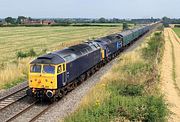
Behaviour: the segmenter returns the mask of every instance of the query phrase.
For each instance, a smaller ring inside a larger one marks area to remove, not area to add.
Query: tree
[[[164,17],[162,18],[164,27],[169,27],[170,22],[171,24],[171,19],[167,17]]]
[[[106,19],[102,17],[102,18],[99,19],[100,24],[101,23],[105,23],[106,21]]]
[[[121,21],[117,18],[113,18],[112,21],[114,23],[119,23]]]
[[[11,17],[7,17],[6,19],[5,17],[5,22],[9,23],[10,24],[15,24],[16,19],[15,19]]]
[[[128,29],[128,25],[125,21],[123,24],[123,30],[127,30]]]
[[[18,24],[22,24],[22,20],[27,18],[23,16],[18,16],[16,24],[17,23]]]

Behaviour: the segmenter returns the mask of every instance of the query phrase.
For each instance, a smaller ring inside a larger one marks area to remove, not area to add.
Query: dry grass
[[[7,87],[14,85],[12,84],[16,84],[16,82],[21,82],[18,80],[27,78],[28,70],[28,64],[31,59],[32,61],[32,58],[28,58],[24,59],[18,60],[18,62],[9,64],[10,65],[4,66],[4,69],[2,70],[0,70],[0,80],[1,78],[0,86],[1,90],[3,88],[9,88]],[[6,84],[8,86],[3,86]]]
[[[30,63],[31,58],[27,58],[22,60],[17,60],[16,55],[17,52],[21,50],[22,51],[28,51],[28,50],[33,48],[34,49],[36,53],[40,53],[43,49],[47,49],[49,51],[48,52],[64,48],[69,46],[74,45],[86,40],[103,36],[113,33],[119,32],[121,30],[121,26],[117,27],[12,27],[0,28],[0,54],[1,52],[0,61],[0,89],[2,89],[4,85],[15,81],[19,79],[23,79],[27,77],[27,65],[29,61]]]

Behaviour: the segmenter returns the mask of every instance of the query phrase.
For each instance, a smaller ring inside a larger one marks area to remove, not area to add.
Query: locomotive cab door
[[[66,85],[67,80],[66,75],[66,64],[64,63],[62,64],[60,64],[57,69],[58,78],[58,82],[63,82],[62,83],[63,86]],[[58,84],[59,84],[60,83],[58,83]]]

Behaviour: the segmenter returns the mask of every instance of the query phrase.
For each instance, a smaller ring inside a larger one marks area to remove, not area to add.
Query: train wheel
[[[87,71],[86,75],[88,79],[91,75],[91,72],[89,71]]]
[[[91,70],[91,71],[92,76],[95,72],[95,69],[93,67]]]
[[[60,98],[59,96],[55,96],[49,100],[52,102],[57,102],[61,99]]]
[[[95,67],[95,71],[98,71],[99,70],[99,66],[97,64]]]
[[[74,90],[77,86],[77,82],[75,80],[73,83],[73,88]]]
[[[68,83],[67,90],[68,92],[72,91],[74,87],[73,85],[75,84],[71,83],[69,85]]]
[[[63,97],[67,94],[66,93],[63,89],[61,89],[58,94],[58,97],[62,98]]]
[[[84,80],[85,82],[86,76],[84,73],[83,75],[81,75],[78,79],[78,80],[81,84]]]

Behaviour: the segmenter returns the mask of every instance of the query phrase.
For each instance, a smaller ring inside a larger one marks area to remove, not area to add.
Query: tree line
[[[169,24],[180,24],[180,18],[178,19],[173,19],[166,17],[164,17],[162,18],[163,24],[165,27],[169,27]]]
[[[103,17],[94,19],[90,18],[56,18],[52,19],[52,18],[50,19],[55,21],[55,23],[60,24],[65,24],[69,25],[67,24],[86,23],[125,23],[123,22],[128,23],[132,23],[145,24],[155,22],[160,20],[161,19],[156,19],[152,18],[148,19],[123,19],[113,18],[109,19]],[[19,18],[7,17],[3,20],[7,23],[5,24],[22,24],[22,20],[26,19],[31,20],[36,20],[38,19],[34,19],[30,17],[20,16],[17,17]]]

